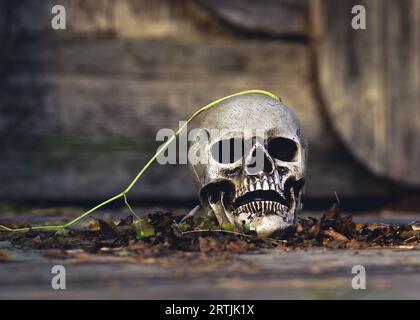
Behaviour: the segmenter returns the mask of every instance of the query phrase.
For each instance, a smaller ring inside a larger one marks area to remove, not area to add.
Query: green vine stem
[[[146,164],[139,172],[124,191],[106,200],[70,221],[61,225],[50,225],[16,228],[10,228],[0,224],[0,229],[9,232],[23,232],[33,230],[37,230],[58,229],[67,228],[104,206],[120,198],[124,198],[124,203],[133,215],[138,219],[139,218],[134,212],[129,204],[126,196],[138,181],[153,163],[161,153],[165,151],[170,144],[195,117],[223,101],[237,96],[249,94],[259,94],[266,95],[276,100],[281,101],[280,98],[270,92],[263,90],[246,90],[223,97],[208,104],[200,108],[192,114],[184,124],[178,128],[178,129],[171,138],[166,141],[155,153]]]

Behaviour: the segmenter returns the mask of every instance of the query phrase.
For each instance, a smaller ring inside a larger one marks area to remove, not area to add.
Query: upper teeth
[[[237,190],[235,196],[236,198],[241,196],[248,192],[259,190],[272,190],[282,194],[282,190],[280,188],[280,180],[277,171],[273,175],[269,176],[257,177],[250,176],[244,178],[242,187]]]

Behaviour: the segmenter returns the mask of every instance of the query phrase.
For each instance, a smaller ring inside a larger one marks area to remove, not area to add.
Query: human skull
[[[298,119],[292,111],[284,104],[267,95],[259,94],[248,94],[230,98],[221,102],[204,113],[195,132],[190,138],[189,152],[200,154],[205,161],[189,163],[190,170],[199,189],[199,196],[202,207],[213,214],[221,225],[228,223],[234,225],[239,231],[246,225],[260,236],[267,236],[294,224],[301,207],[308,147]]]

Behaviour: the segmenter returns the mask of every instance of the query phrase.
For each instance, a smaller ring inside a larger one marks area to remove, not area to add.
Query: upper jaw
[[[269,176],[267,175],[261,176],[263,177],[251,176],[245,177],[243,181],[242,186],[237,189],[235,193],[235,198],[238,198],[242,196],[246,193],[258,190],[263,190],[267,191],[271,190],[276,192],[281,193],[280,183],[280,179],[278,174],[276,171],[275,174]]]
[[[288,211],[293,205],[295,199],[294,198],[293,190],[282,190],[278,173],[276,171],[271,175],[264,175],[260,177],[256,176],[246,176],[243,181],[242,186],[236,189],[235,196],[229,208],[233,215],[238,216],[243,213],[247,213],[250,215],[258,215],[256,216],[275,214],[283,214]]]

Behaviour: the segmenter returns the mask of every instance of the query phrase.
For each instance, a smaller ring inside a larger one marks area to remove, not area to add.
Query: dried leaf
[[[101,233],[109,237],[116,237],[118,236],[118,232],[117,228],[113,222],[111,221],[108,222],[100,219],[97,219],[97,220],[99,224]]]
[[[331,230],[326,230],[323,232],[324,234],[325,235],[332,238],[333,240],[340,241],[345,241],[349,240],[349,239],[340,233],[330,229]]]
[[[370,224],[354,224],[352,216],[344,216],[340,214],[337,206],[333,206],[321,219],[311,218],[301,218],[296,226],[289,227],[274,234],[268,239],[259,239],[254,231],[247,230],[248,226],[243,225],[243,232],[245,236],[220,231],[220,229],[233,231],[233,226],[229,224],[219,226],[216,220],[199,217],[189,217],[182,221],[182,216],[176,216],[172,213],[157,211],[138,221],[134,221],[131,215],[121,220],[117,227],[112,221],[108,222],[100,220],[86,230],[73,230],[68,233],[66,229],[58,233],[32,230],[25,233],[0,233],[0,241],[4,240],[24,248],[68,250],[64,253],[60,251],[47,251],[44,255],[59,258],[70,258],[80,262],[91,259],[88,253],[98,253],[102,256],[111,255],[116,259],[133,259],[138,262],[163,256],[177,255],[182,253],[201,252],[206,259],[215,254],[224,254],[237,253],[267,248],[280,247],[290,250],[294,248],[306,248],[317,246],[328,248],[347,249],[357,249],[375,246],[392,246],[396,248],[409,245],[417,247],[420,242],[420,233],[414,229],[419,228],[419,223],[410,225]],[[76,249],[85,254],[78,257],[69,249]],[[2,259],[8,259],[8,254],[2,253]]]
[[[11,257],[11,253],[8,250],[4,249],[0,249],[0,262],[5,262],[10,261]]]
[[[119,221],[118,226],[130,226],[133,222],[133,217],[132,215],[128,215],[128,216],[120,220],[120,223]]]

